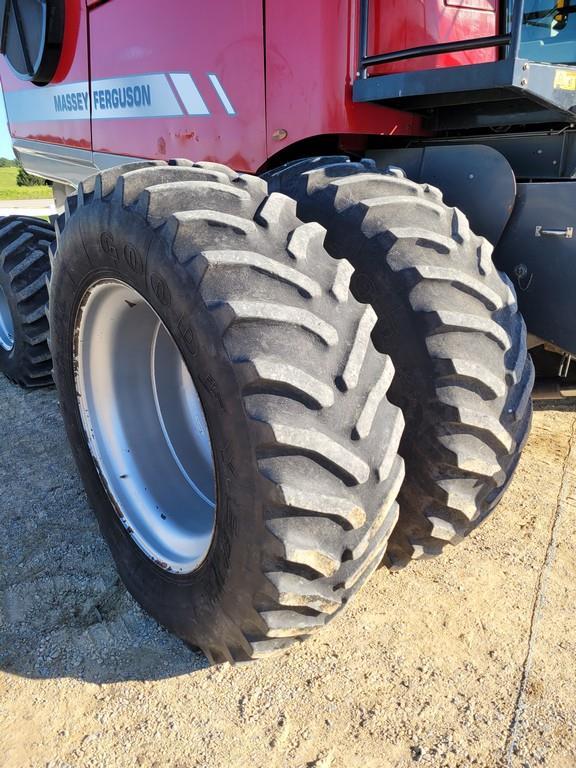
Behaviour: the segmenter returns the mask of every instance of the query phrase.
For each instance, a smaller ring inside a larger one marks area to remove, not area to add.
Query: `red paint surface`
[[[265,160],[265,103],[263,52],[263,8],[260,0],[214,0],[210,2],[192,2],[188,0],[165,0],[147,3],[143,13],[142,0],[112,0],[90,11],[91,54],[93,79],[159,72],[190,72],[211,112],[211,116],[93,121],[93,147],[95,151],[157,158],[184,157],[222,162],[238,170],[255,170]],[[207,77],[207,73],[216,73],[237,112],[236,116],[228,115]]]
[[[78,0],[66,0],[65,11],[65,17],[64,40],[59,63],[52,81],[54,83],[87,79],[87,15],[84,5]]]
[[[376,105],[352,102],[352,85],[356,76],[358,56],[358,3],[354,0],[290,0],[288,13],[286,4],[277,0],[267,0],[267,96],[268,154],[272,155],[285,145],[307,137],[325,134],[415,135],[419,133],[420,119],[406,113]],[[271,135],[279,129],[287,130],[288,138],[285,142],[274,142]]]
[[[358,55],[358,0],[234,0],[163,0],[159,2],[136,0],[67,0],[66,41],[54,83],[86,82],[90,68],[93,79],[168,72],[190,72],[211,112],[210,116],[94,120],[76,120],[10,124],[12,134],[16,137],[66,144],[121,155],[157,158],[184,157],[222,162],[240,170],[256,171],[277,152],[303,139],[329,134],[338,135],[343,145],[362,147],[362,135],[420,135],[420,119],[404,112],[370,104],[357,104],[352,101],[352,85],[356,75]],[[370,53],[390,51],[423,44],[496,34],[497,28],[496,0],[372,0]],[[386,72],[494,60],[494,49],[397,63]],[[206,75],[216,72],[236,111],[236,116],[229,116]],[[17,79],[2,60],[0,74],[5,90],[36,88]],[[266,6],[266,51],[264,47],[264,2]],[[278,142],[272,136],[287,136]],[[90,46],[86,43],[89,23]]]
[[[430,44],[465,40],[498,34],[498,0],[401,0],[370,0],[370,22],[369,55],[392,52]],[[370,74],[382,74],[481,63],[497,60],[497,49],[487,48],[408,60],[370,69]]]
[[[66,0],[66,10],[64,40],[61,58],[53,82],[62,83],[84,82],[88,80],[88,59],[87,14],[83,0]],[[91,146],[91,134],[90,123],[88,119],[23,123],[12,122],[8,113],[9,129],[13,137],[64,144],[89,150]],[[4,57],[0,56],[0,79],[5,92],[20,90],[34,90],[39,87],[16,77]]]

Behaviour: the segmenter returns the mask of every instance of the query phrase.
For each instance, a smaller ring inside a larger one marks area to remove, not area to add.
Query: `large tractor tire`
[[[491,244],[471,232],[466,218],[459,210],[446,206],[438,189],[412,182],[400,170],[378,171],[372,161],[352,162],[342,157],[323,157],[290,165],[269,174],[270,188],[289,195],[298,201],[297,213],[303,221],[317,221],[328,230],[325,247],[334,258],[348,258],[355,270],[350,289],[358,300],[371,303],[379,319],[371,337],[379,350],[391,356],[397,373],[389,393],[390,400],[402,409],[407,423],[400,451],[406,462],[406,478],[399,498],[401,514],[387,551],[387,565],[398,569],[413,559],[438,555],[447,544],[456,544],[486,518],[498,502],[515,469],[530,427],[533,367],[527,354],[525,325],[517,309],[515,294],[509,279],[493,266]]]
[[[333,260],[323,249],[324,229],[297,221],[294,202],[280,194],[268,195],[265,182],[215,164],[180,161],[170,164],[136,164],[109,170],[81,186],[61,219],[51,281],[51,340],[55,377],[67,431],[91,503],[122,578],[132,595],[161,623],[216,662],[247,660],[281,649],[319,629],[343,608],[380,562],[397,517],[396,496],[403,478],[403,462],[396,453],[403,425],[402,413],[385,397],[393,372],[391,361],[374,349],[369,337],[376,315],[349,294],[350,264]]]
[[[47,342],[48,334],[48,320],[46,314],[48,299],[46,282],[50,272],[49,247],[56,237],[53,227],[46,221],[29,217],[9,216],[0,220],[0,372],[5,374],[10,380],[26,388],[45,386],[52,383],[51,369],[52,365]]]

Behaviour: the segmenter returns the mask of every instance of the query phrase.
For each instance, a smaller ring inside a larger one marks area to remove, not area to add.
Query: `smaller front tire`
[[[49,248],[55,237],[54,229],[49,223],[41,219],[26,217],[10,216],[0,220],[0,371],[12,381],[28,389],[52,384],[51,367],[51,356],[48,347],[48,320],[46,315],[48,300],[46,282],[50,272]]]

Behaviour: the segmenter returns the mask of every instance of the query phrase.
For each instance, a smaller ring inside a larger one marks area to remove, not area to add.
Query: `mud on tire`
[[[51,369],[52,365],[47,342],[48,334],[48,320],[46,315],[48,299],[46,282],[50,272],[49,247],[56,237],[53,227],[47,221],[30,217],[11,216],[0,219],[0,371],[14,382],[26,388],[45,386],[52,383]]]
[[[318,224],[302,224],[295,216],[295,203],[282,195],[268,195],[266,183],[215,164],[180,161],[169,164],[138,164],[109,170],[80,186],[59,223],[58,246],[53,256],[51,323],[55,376],[67,431],[91,502],[124,582],[136,599],[160,622],[216,662],[247,660],[278,650],[316,631],[340,611],[380,562],[397,517],[396,496],[403,478],[403,462],[396,453],[403,426],[402,413],[385,397],[394,371],[389,358],[376,352],[369,338],[375,319],[373,309],[356,301],[349,292],[350,264],[331,259],[323,249],[324,231]],[[88,447],[75,391],[75,325],[82,298],[90,284],[107,277],[126,282],[147,300],[172,335],[200,393],[212,442],[217,488],[216,528],[210,551],[201,566],[186,576],[160,568],[136,545],[110,500]]]
[[[390,540],[387,561],[393,568],[405,565],[410,559],[438,555],[447,543],[457,543],[480,523],[496,505],[511,478],[530,428],[533,369],[526,347],[526,333],[510,280],[493,266],[491,244],[471,232],[467,219],[459,210],[446,206],[438,189],[410,181],[397,168],[381,173],[370,159],[354,163],[344,156],[306,159],[267,174],[270,188],[286,193],[298,201],[297,215],[304,221],[318,221],[327,229],[326,248],[334,258],[348,258],[356,269],[350,286],[356,299],[372,303],[379,320],[371,336],[377,348],[391,356],[397,372],[390,390],[390,400],[402,409],[407,422],[400,451],[406,462],[406,477],[400,496],[400,520]]]

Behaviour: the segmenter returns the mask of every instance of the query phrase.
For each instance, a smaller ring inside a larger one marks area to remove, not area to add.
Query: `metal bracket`
[[[573,237],[573,227],[567,227],[564,229],[546,229],[542,226],[538,225],[535,229],[535,237],[561,237],[569,239]]]

